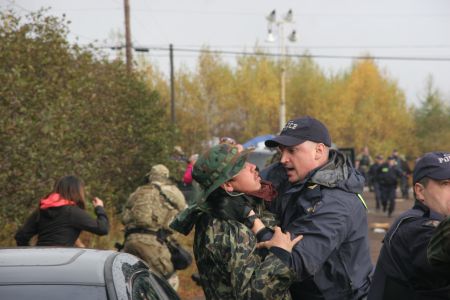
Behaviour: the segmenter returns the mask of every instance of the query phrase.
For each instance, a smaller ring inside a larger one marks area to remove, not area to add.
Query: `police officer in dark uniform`
[[[430,264],[427,258],[427,247],[440,222],[450,215],[450,153],[432,152],[424,155],[417,163],[413,173],[414,193],[416,201],[413,208],[405,212],[394,222],[384,238],[384,244],[381,250],[369,294],[368,300],[413,299],[450,299],[450,277],[447,270]]]
[[[265,179],[274,180],[274,184],[278,189],[279,197],[270,203],[270,210],[279,217],[281,229],[294,235],[304,234],[304,245],[297,244],[292,250],[291,265],[297,275],[297,281],[290,286],[292,299],[311,300],[325,299],[330,300],[362,300],[367,296],[373,269],[370,259],[366,206],[361,196],[364,185],[364,177],[354,169],[350,161],[342,152],[332,149],[331,137],[325,125],[317,119],[307,116],[288,121],[279,135],[264,142],[267,147],[277,147],[281,152],[280,165],[274,165],[266,174]],[[279,178],[284,178],[287,182],[281,183]]]
[[[396,192],[398,178],[402,178],[403,174],[400,169],[396,166],[394,157],[390,156],[386,162],[381,165],[378,169],[377,176],[376,176],[379,184],[381,201],[383,212],[387,212],[388,217],[392,217],[391,216],[395,208],[395,204]]]
[[[382,155],[377,155],[376,158],[375,163],[370,166],[369,171],[369,177],[371,181],[371,185],[372,185],[375,196],[376,204],[376,212],[377,210],[378,212],[382,205],[382,198],[379,180],[377,177],[379,170],[379,169],[383,163],[383,159],[384,160]]]

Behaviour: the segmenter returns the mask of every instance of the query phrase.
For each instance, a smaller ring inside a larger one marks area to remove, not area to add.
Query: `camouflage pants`
[[[171,261],[171,255],[168,249],[165,245],[160,243],[157,239],[155,235],[149,234],[145,234],[135,233],[129,235],[126,240],[124,245],[123,252],[129,253],[134,255],[146,261],[149,266],[156,272],[163,277],[167,278],[173,275],[174,271],[173,265]]]

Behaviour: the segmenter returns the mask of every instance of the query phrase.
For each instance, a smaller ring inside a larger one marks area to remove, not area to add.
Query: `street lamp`
[[[293,24],[293,13],[291,8],[284,16],[281,20],[277,20],[276,14],[276,10],[272,10],[272,11],[266,18],[268,22],[268,35],[266,41],[269,42],[274,42],[278,39],[280,50],[281,55],[280,62],[281,71],[280,88],[280,93],[281,97],[280,102],[280,114],[279,121],[280,131],[282,130],[286,122],[286,109],[285,88],[286,66],[286,49],[285,45],[284,24]],[[297,39],[295,30],[292,31],[287,38],[290,42],[295,42]],[[273,25],[276,25],[278,30],[276,38],[274,35],[273,30]]]

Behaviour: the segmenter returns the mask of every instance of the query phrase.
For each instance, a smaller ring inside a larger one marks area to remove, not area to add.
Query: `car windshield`
[[[103,286],[68,285],[53,285],[46,284],[42,285],[6,285],[0,286],[0,294],[2,300],[58,300],[65,299],[69,300],[74,299],[107,300],[106,288]]]

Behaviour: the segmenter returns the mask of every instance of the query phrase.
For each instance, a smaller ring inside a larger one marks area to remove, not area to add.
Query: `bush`
[[[87,197],[98,196],[104,200],[107,207],[120,208],[130,192],[134,190],[143,177],[154,163],[168,163],[169,151],[173,146],[173,129],[168,124],[156,92],[149,90],[139,73],[128,74],[123,63],[119,61],[109,61],[91,48],[83,49],[67,42],[67,21],[46,15],[41,11],[26,16],[24,21],[10,12],[0,13],[0,187],[0,225],[9,232],[3,232],[3,238],[9,236],[10,240],[1,239],[0,244],[12,245],[14,225],[4,226],[9,223],[22,224],[25,218],[38,204],[38,200],[50,191],[55,180],[64,175],[74,174],[84,179],[87,187]]]

